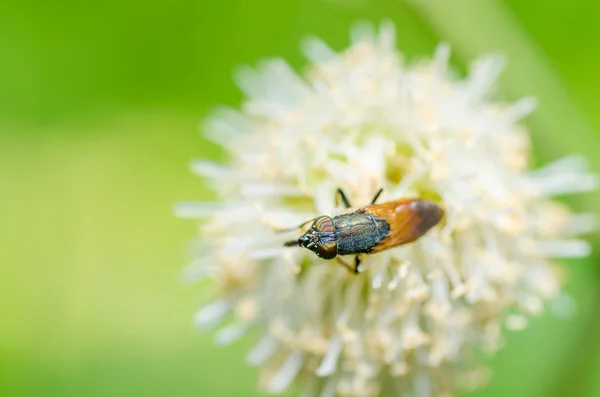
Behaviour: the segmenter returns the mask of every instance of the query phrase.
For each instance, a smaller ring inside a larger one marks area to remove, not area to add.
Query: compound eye
[[[333,219],[327,216],[321,216],[315,220],[311,228],[315,231],[318,232],[333,232],[334,230]]]
[[[327,260],[335,258],[337,255],[337,243],[335,242],[328,242],[330,243],[322,244],[314,249],[314,252],[320,257]]]

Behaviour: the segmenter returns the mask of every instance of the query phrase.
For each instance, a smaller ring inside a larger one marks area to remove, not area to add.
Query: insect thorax
[[[335,227],[335,235],[337,243],[337,250],[339,255],[366,253],[370,251],[389,234],[390,226],[386,220],[366,213],[353,213],[336,216],[332,219]]]

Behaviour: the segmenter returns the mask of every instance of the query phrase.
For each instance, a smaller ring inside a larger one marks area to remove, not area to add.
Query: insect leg
[[[355,256],[354,272],[355,273],[357,274],[361,272],[360,264],[361,262],[360,256],[356,255],[358,256]]]
[[[355,274],[357,273],[354,267],[347,263],[338,256],[336,259],[339,264],[343,266],[351,273]]]
[[[337,189],[337,193],[341,199],[343,203],[346,208],[350,208],[351,206],[345,194],[340,187]]]
[[[375,195],[372,200],[371,203],[371,205],[375,204],[377,200],[380,196],[383,191],[383,188],[381,188]]]

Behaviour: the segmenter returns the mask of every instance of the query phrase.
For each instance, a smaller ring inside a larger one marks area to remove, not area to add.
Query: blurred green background
[[[600,131],[597,96],[600,89],[600,3],[591,0],[555,1],[529,0],[486,3],[501,7],[506,15],[480,15],[469,1],[457,1],[446,19],[456,36],[444,37],[444,31],[417,5],[396,0],[332,2],[314,0],[143,1],[10,0],[0,4],[0,157],[2,228],[0,308],[0,396],[261,396],[255,386],[256,370],[245,367],[244,353],[252,341],[246,340],[229,347],[213,348],[211,337],[193,330],[190,316],[211,291],[179,284],[179,270],[186,261],[186,245],[197,233],[194,222],[175,219],[170,210],[176,201],[206,198],[210,194],[187,169],[190,159],[198,157],[220,158],[222,154],[198,135],[198,121],[213,105],[237,105],[242,98],[230,79],[235,66],[271,56],[282,56],[298,69],[304,65],[297,44],[307,34],[320,36],[338,50],[348,44],[348,29],[354,20],[391,18],[397,26],[400,47],[410,58],[430,54],[439,40],[467,39],[467,47],[453,59],[459,68],[467,63],[464,55],[478,49],[468,46],[469,38],[510,54],[516,45],[502,34],[495,38],[486,17],[500,18],[510,29],[524,28],[525,35],[539,46],[560,76],[575,106],[580,108],[594,131]],[[490,362],[497,374],[489,388],[472,396],[600,396],[600,346],[597,341],[599,304],[595,258],[568,262],[571,278],[568,288],[577,301],[576,315],[566,321],[549,316],[534,320],[527,331],[508,335],[508,347]],[[600,134],[552,128],[552,117],[566,119],[542,106],[538,114],[548,131],[533,128],[541,162],[575,151],[587,153],[596,172]],[[529,69],[514,68],[501,88],[508,100],[518,97],[519,78],[529,80]],[[597,197],[574,201],[578,209],[598,211]],[[552,101],[555,95],[543,88],[533,93]]]

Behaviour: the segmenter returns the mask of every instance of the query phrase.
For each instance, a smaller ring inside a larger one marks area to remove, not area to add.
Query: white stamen
[[[194,321],[195,325],[203,329],[209,329],[217,325],[228,313],[231,307],[231,303],[224,300],[220,300],[205,306],[194,315]]]
[[[584,192],[594,190],[598,187],[599,179],[597,175],[593,174],[584,174],[575,173],[571,174],[557,174],[542,178],[535,178],[534,183],[542,195],[551,196]]]
[[[216,333],[214,338],[215,344],[220,345],[228,345],[236,341],[244,335],[247,331],[247,327],[236,323],[234,323],[223,328]]]
[[[202,177],[204,177],[219,181],[220,180],[225,180],[232,179],[235,174],[231,169],[222,165],[211,161],[205,160],[195,160],[191,162],[191,167],[192,172]]]
[[[183,268],[181,275],[181,279],[183,283],[189,284],[197,282],[202,280],[208,277],[217,266],[213,258],[209,256],[204,256],[206,257],[201,257],[195,260]]]
[[[570,235],[576,235],[589,233],[598,229],[599,223],[599,219],[598,214],[592,213],[584,213],[580,214],[576,214],[572,215],[571,219],[565,230],[565,234]]]
[[[573,316],[577,309],[577,305],[575,301],[572,296],[566,293],[559,293],[554,299],[550,301],[549,306],[549,310],[556,316],[563,319],[568,319]]]
[[[289,356],[283,364],[281,368],[275,375],[267,387],[269,393],[277,394],[283,392],[294,379],[302,366],[303,356],[301,352],[293,352]]]
[[[255,259],[270,259],[283,256],[284,252],[285,252],[284,248],[268,248],[266,249],[259,249],[251,251],[248,255],[248,258]]]
[[[359,21],[354,23],[351,29],[350,36],[352,43],[359,43],[362,41],[372,41],[375,37],[375,30],[373,24],[367,21]]]
[[[272,184],[262,183],[264,184],[256,183],[248,183],[243,185],[241,191],[243,195],[251,198],[255,198],[267,196],[300,196],[302,193],[300,189],[296,186],[290,185]]]
[[[514,315],[508,315],[505,321],[505,326],[506,324],[507,329],[514,331],[519,331],[524,329],[528,326],[528,322],[527,318],[521,315],[512,314]]]
[[[587,160],[581,156],[576,155],[572,156],[568,156],[552,162],[536,170],[530,172],[527,174],[534,176],[552,176],[558,174],[572,174],[585,173],[588,167]]]
[[[415,378],[413,382],[413,388],[415,397],[431,397],[431,389],[430,378],[423,373],[419,373]]]
[[[327,61],[335,57],[336,53],[332,50],[321,40],[317,38],[313,37],[308,37],[302,41],[301,46],[302,51],[307,58],[314,63],[317,64]]]
[[[391,20],[384,20],[380,25],[379,42],[380,48],[388,50],[395,50],[396,34],[396,30],[394,25]]]
[[[319,397],[335,397],[335,389],[336,383],[334,379],[329,379],[325,384],[325,385],[322,389],[320,395],[319,393]]]
[[[533,112],[538,105],[537,99],[533,97],[525,97],[511,105],[508,109],[508,111],[510,118],[513,122],[520,120],[524,118]]]
[[[260,341],[248,354],[247,359],[248,363],[253,366],[257,366],[269,359],[276,350],[278,345],[277,341],[270,336],[266,334]]]
[[[237,139],[242,136],[243,133],[248,131],[251,127],[249,120],[239,112],[228,108],[223,107],[221,108],[215,109],[213,113],[201,126],[205,137],[214,142],[224,147],[227,147],[231,141]]]
[[[482,95],[488,91],[504,67],[505,63],[504,57],[500,54],[493,55],[489,55],[476,61],[473,66],[468,82],[471,93],[475,98],[479,99]]]
[[[267,86],[269,88],[267,92],[267,97],[269,101],[288,106],[293,106],[304,99],[310,92],[306,84],[291,68],[287,63],[280,59],[274,59],[261,63],[261,71],[264,78],[268,79]]]
[[[373,289],[378,289],[382,286],[383,282],[383,275],[381,271],[380,272],[374,275],[372,281],[371,280],[371,285]]]
[[[440,43],[436,48],[434,56],[434,63],[436,67],[437,72],[440,76],[444,76],[447,74],[447,70],[449,59],[450,59],[451,51],[450,47],[448,43]]]
[[[252,68],[246,65],[244,65],[237,68],[234,73],[234,80],[237,86],[250,98],[254,99],[264,97],[266,92],[266,88],[263,84],[263,79],[259,72],[256,71]]]
[[[315,373],[319,376],[324,377],[333,374],[336,369],[338,359],[341,352],[342,346],[342,340],[340,337],[336,337],[331,341],[326,355],[320,365],[317,369]]]
[[[546,241],[540,241],[536,244],[539,252],[544,256],[557,258],[562,257],[584,257],[590,255],[591,249],[589,243],[583,240],[550,240]]]

